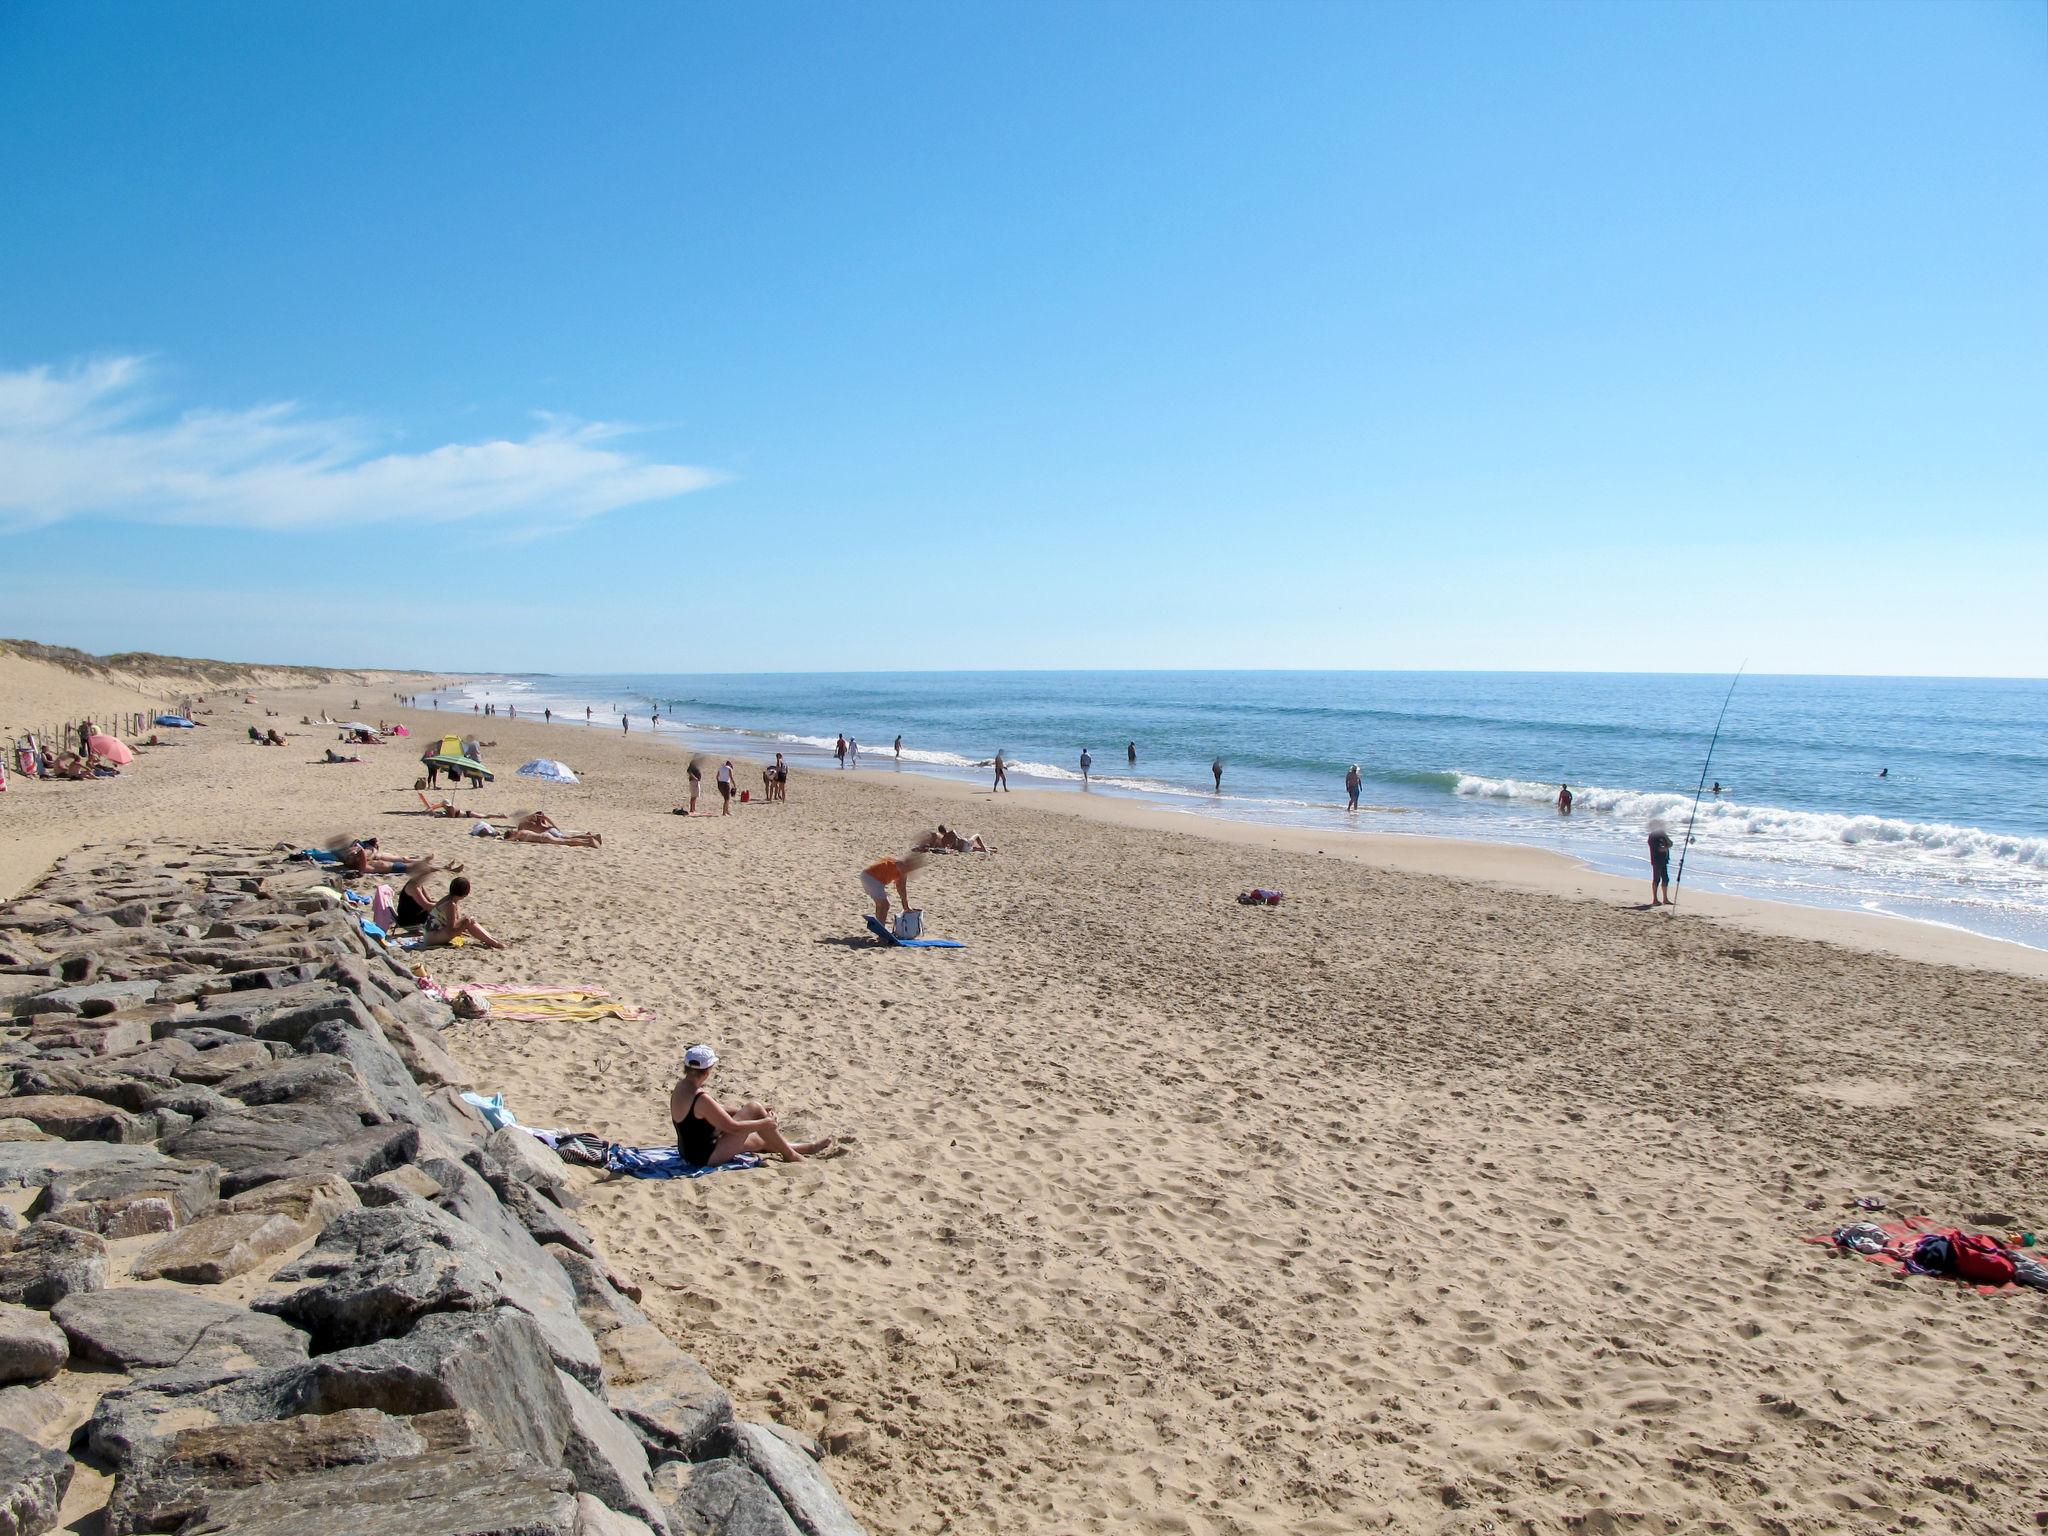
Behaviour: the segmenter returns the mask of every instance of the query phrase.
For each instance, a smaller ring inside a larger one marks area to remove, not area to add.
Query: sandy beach
[[[512,948],[434,953],[439,980],[603,985],[655,1014],[652,1023],[466,1025],[456,1053],[527,1122],[653,1145],[670,1139],[665,1098],[685,1045],[715,1044],[722,1097],[766,1099],[795,1131],[847,1136],[847,1156],[684,1183],[592,1182],[583,1216],[657,1321],[732,1387],[743,1411],[819,1435],[836,1481],[875,1532],[1866,1531],[2013,1532],[2048,1508],[2048,1300],[1907,1279],[1809,1243],[1862,1194],[1949,1224],[2048,1225],[2048,954],[1903,921],[1689,895],[1678,914],[1643,909],[1648,890],[1527,849],[1243,829],[1077,793],[987,791],[877,769],[796,774],[786,803],[682,818],[684,753],[641,734],[402,708],[371,684],[214,695],[208,724],[107,782],[13,784],[0,801],[0,893],[17,893],[69,846],[155,835],[313,842],[342,830],[468,863],[475,915]],[[359,715],[482,734],[500,782],[456,797],[499,816],[543,805],[563,826],[601,831],[601,850],[503,845],[418,813],[416,745],[360,747],[365,766],[316,764],[336,733],[297,720]],[[964,940],[963,951],[879,950],[863,935],[857,870],[940,821],[988,837],[998,855],[935,858],[912,882],[931,934]],[[104,707],[78,679],[0,656],[0,717]],[[571,762],[585,783],[542,793],[509,769],[543,754]],[[1239,907],[1251,885],[1284,888],[1278,909]],[[281,725],[286,749],[251,746],[248,724]]]

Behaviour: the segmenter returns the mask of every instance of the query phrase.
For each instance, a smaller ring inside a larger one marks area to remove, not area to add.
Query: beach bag
[[[1962,1279],[1978,1285],[2003,1285],[2013,1282],[2015,1275],[2014,1263],[1997,1239],[1987,1234],[1969,1234],[1952,1230],[1947,1235],[1955,1274]]]
[[[913,940],[919,938],[922,932],[922,918],[921,909],[906,909],[897,915],[892,926],[893,935],[900,940]]]

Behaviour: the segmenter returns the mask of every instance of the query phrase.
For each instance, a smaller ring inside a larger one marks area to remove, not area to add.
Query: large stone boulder
[[[28,1120],[47,1133],[69,1141],[131,1142],[148,1138],[141,1137],[142,1123],[136,1116],[102,1100],[69,1094],[14,1096],[4,1101],[8,1117]]]
[[[12,1304],[0,1304],[0,1384],[40,1381],[63,1369],[69,1357],[70,1345],[64,1333],[42,1312]]]
[[[51,1318],[69,1338],[74,1360],[112,1366],[128,1372],[162,1369],[251,1369],[289,1364],[306,1358],[306,1335],[275,1318],[179,1291],[125,1287],[67,1296],[52,1309]]]
[[[223,1204],[224,1211],[233,1214],[285,1215],[305,1227],[305,1235],[313,1236],[340,1215],[360,1207],[361,1202],[351,1184],[335,1173],[294,1177],[264,1184],[235,1195]]]
[[[568,1475],[522,1455],[485,1451],[459,1451],[329,1470],[296,1479],[209,1497],[196,1515],[180,1528],[181,1536],[305,1536],[308,1531],[346,1532],[348,1536],[578,1536],[578,1511]]]
[[[127,1536],[139,1532],[172,1531],[215,1498],[240,1489],[290,1482],[324,1470],[420,1456],[431,1447],[411,1421],[364,1408],[321,1415],[300,1415],[276,1421],[189,1429],[173,1434],[157,1453],[122,1472],[106,1511],[105,1536]]]
[[[0,1184],[42,1188],[63,1173],[117,1168],[166,1167],[172,1162],[154,1147],[143,1145],[121,1145],[93,1142],[61,1143],[0,1142]]]
[[[578,1508],[578,1536],[654,1536],[654,1529],[648,1523],[613,1509],[591,1495],[579,1492],[576,1496]]]
[[[805,1536],[867,1536],[813,1460],[766,1426],[742,1422],[735,1425],[732,1438],[734,1457],[748,1465],[768,1484]]]
[[[178,1230],[135,1257],[130,1272],[136,1279],[168,1279],[190,1284],[219,1284],[247,1273],[288,1250],[312,1234],[312,1229],[284,1214],[259,1212],[241,1213],[220,1212]]]
[[[374,1342],[405,1332],[420,1316],[436,1312],[489,1310],[506,1295],[503,1276],[482,1236],[468,1225],[423,1202],[411,1201],[349,1212],[331,1223],[310,1252],[274,1276],[279,1284],[303,1283],[297,1291],[261,1297],[255,1305],[308,1331],[321,1352]]]
[[[222,1192],[233,1197],[263,1184],[300,1178],[334,1175],[353,1185],[412,1158],[421,1134],[416,1126],[381,1124],[362,1126],[335,1139],[314,1139],[311,1147],[294,1155],[282,1150],[270,1154],[272,1160],[264,1160],[262,1154],[223,1173]],[[270,1106],[264,1111],[248,1110],[249,1115],[274,1111],[324,1116],[340,1113],[331,1107],[319,1106],[298,1110],[291,1106]],[[203,1122],[186,1135],[194,1135],[228,1116]],[[186,1137],[180,1136],[169,1143],[180,1150],[186,1146]]]
[[[716,1458],[702,1462],[668,1462],[655,1469],[653,1485],[668,1517],[672,1536],[803,1536],[771,1488],[750,1466],[734,1458]]]
[[[285,1104],[315,1104],[341,1107],[357,1117],[357,1123],[388,1119],[376,1110],[359,1075],[347,1062],[326,1056],[301,1056],[278,1061],[267,1061],[215,1083],[216,1091],[251,1107]]]
[[[190,1223],[218,1203],[220,1170],[212,1164],[176,1164],[157,1167],[119,1167],[62,1174],[51,1180],[30,1209],[36,1215],[116,1239],[172,1231]]]
[[[166,1142],[166,1150],[182,1158],[216,1163],[231,1176],[243,1170],[276,1167],[317,1152],[364,1129],[360,1114],[348,1108],[326,1104],[273,1103],[254,1106],[233,1113],[212,1116]]]
[[[440,1087],[469,1088],[475,1079],[447,1052],[434,1028],[416,1023],[403,1016],[372,1009],[386,1038],[399,1055],[416,1083],[424,1090]]]
[[[507,1125],[492,1132],[481,1150],[513,1179],[534,1189],[559,1205],[569,1207],[579,1203],[566,1165],[555,1151],[524,1130]],[[469,1161],[489,1178],[489,1173],[473,1156]]]
[[[366,1012],[355,1018],[325,1020],[305,1033],[300,1048],[347,1064],[358,1074],[378,1112],[386,1119],[417,1125],[431,1125],[436,1119],[404,1062],[372,1018]]]
[[[9,1250],[0,1254],[0,1300],[46,1310],[69,1294],[100,1289],[106,1284],[107,1245],[99,1235],[53,1222],[38,1221],[24,1231]]]
[[[72,1460],[61,1452],[49,1450],[10,1430],[0,1429],[0,1536],[38,1536],[56,1526],[62,1502],[73,1475]]]
[[[565,1373],[559,1373],[560,1384],[569,1406],[570,1426],[563,1452],[563,1463],[573,1475],[578,1490],[594,1495],[613,1508],[635,1516],[662,1533],[667,1531],[666,1516],[652,1490],[647,1454],[631,1429],[581,1384]]]
[[[232,1043],[203,1046],[194,1058],[184,1062],[174,1069],[174,1076],[188,1084],[216,1087],[226,1079],[265,1065],[274,1060],[270,1043],[237,1037]],[[196,1043],[213,1038],[215,1031],[186,1029],[178,1033],[178,1040]]]

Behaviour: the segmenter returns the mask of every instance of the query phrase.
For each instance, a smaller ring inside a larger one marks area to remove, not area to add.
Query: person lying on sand
[[[940,823],[935,832],[924,834],[914,846],[916,850],[961,853],[994,853],[994,849],[979,835],[966,836]]]
[[[273,727],[266,732],[264,739],[266,744],[280,747],[286,745],[285,738]]]
[[[915,849],[898,858],[885,858],[870,865],[860,875],[862,887],[874,902],[876,919],[885,926],[889,923],[890,911],[888,888],[893,885],[905,909],[909,909],[910,901],[907,891],[907,877],[924,863],[924,855]]]
[[[681,1160],[692,1169],[717,1166],[749,1152],[770,1152],[791,1163],[819,1155],[834,1145],[831,1137],[792,1144],[785,1138],[768,1106],[752,1100],[741,1105],[738,1116],[726,1111],[706,1090],[706,1084],[719,1059],[708,1045],[693,1045],[686,1053],[682,1076],[672,1090],[669,1108]]]
[[[589,832],[570,833],[555,829],[542,831],[513,827],[499,834],[502,840],[523,843],[536,843],[563,846],[602,847],[601,835]]]
[[[367,761],[358,755],[340,755],[331,748],[326,750],[324,760],[328,764],[362,764]]]
[[[352,841],[336,838],[329,843],[329,850],[337,854],[343,867],[357,874],[405,874],[418,865],[432,863],[426,856],[394,856],[385,854],[360,841]],[[462,866],[456,863],[451,869],[459,870]]]
[[[442,818],[488,820],[497,813],[484,813],[458,807],[444,797],[427,805],[426,814]]]

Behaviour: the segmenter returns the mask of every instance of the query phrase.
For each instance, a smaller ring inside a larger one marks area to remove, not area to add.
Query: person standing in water
[[[1131,767],[1135,767],[1137,755],[1134,741],[1127,742],[1127,764]]]
[[[894,756],[896,761],[900,763],[902,755],[902,737],[900,733],[894,737]]]
[[[1348,770],[1344,781],[1348,799],[1347,810],[1357,811],[1362,782],[1362,775],[1360,766],[1354,763]]]
[[[1574,797],[1567,784],[1561,784],[1559,793],[1555,802],[1559,813],[1567,816],[1571,815]]]
[[[1008,792],[1006,765],[1003,751],[999,749],[993,760],[994,774],[992,793],[998,790]]]
[[[1673,844],[1671,838],[1661,824],[1653,823],[1647,840],[1652,872],[1652,905],[1675,904],[1671,895],[1669,861]]]
[[[1079,762],[1084,788],[1088,786],[1092,764],[1092,755],[1084,745],[1080,755]]]
[[[1220,786],[1224,766],[1219,756],[1212,761],[1212,772],[1215,790],[1220,793]]]
[[[835,748],[835,757],[838,767],[843,770],[846,766],[847,742],[845,735],[841,733],[836,737]]]

